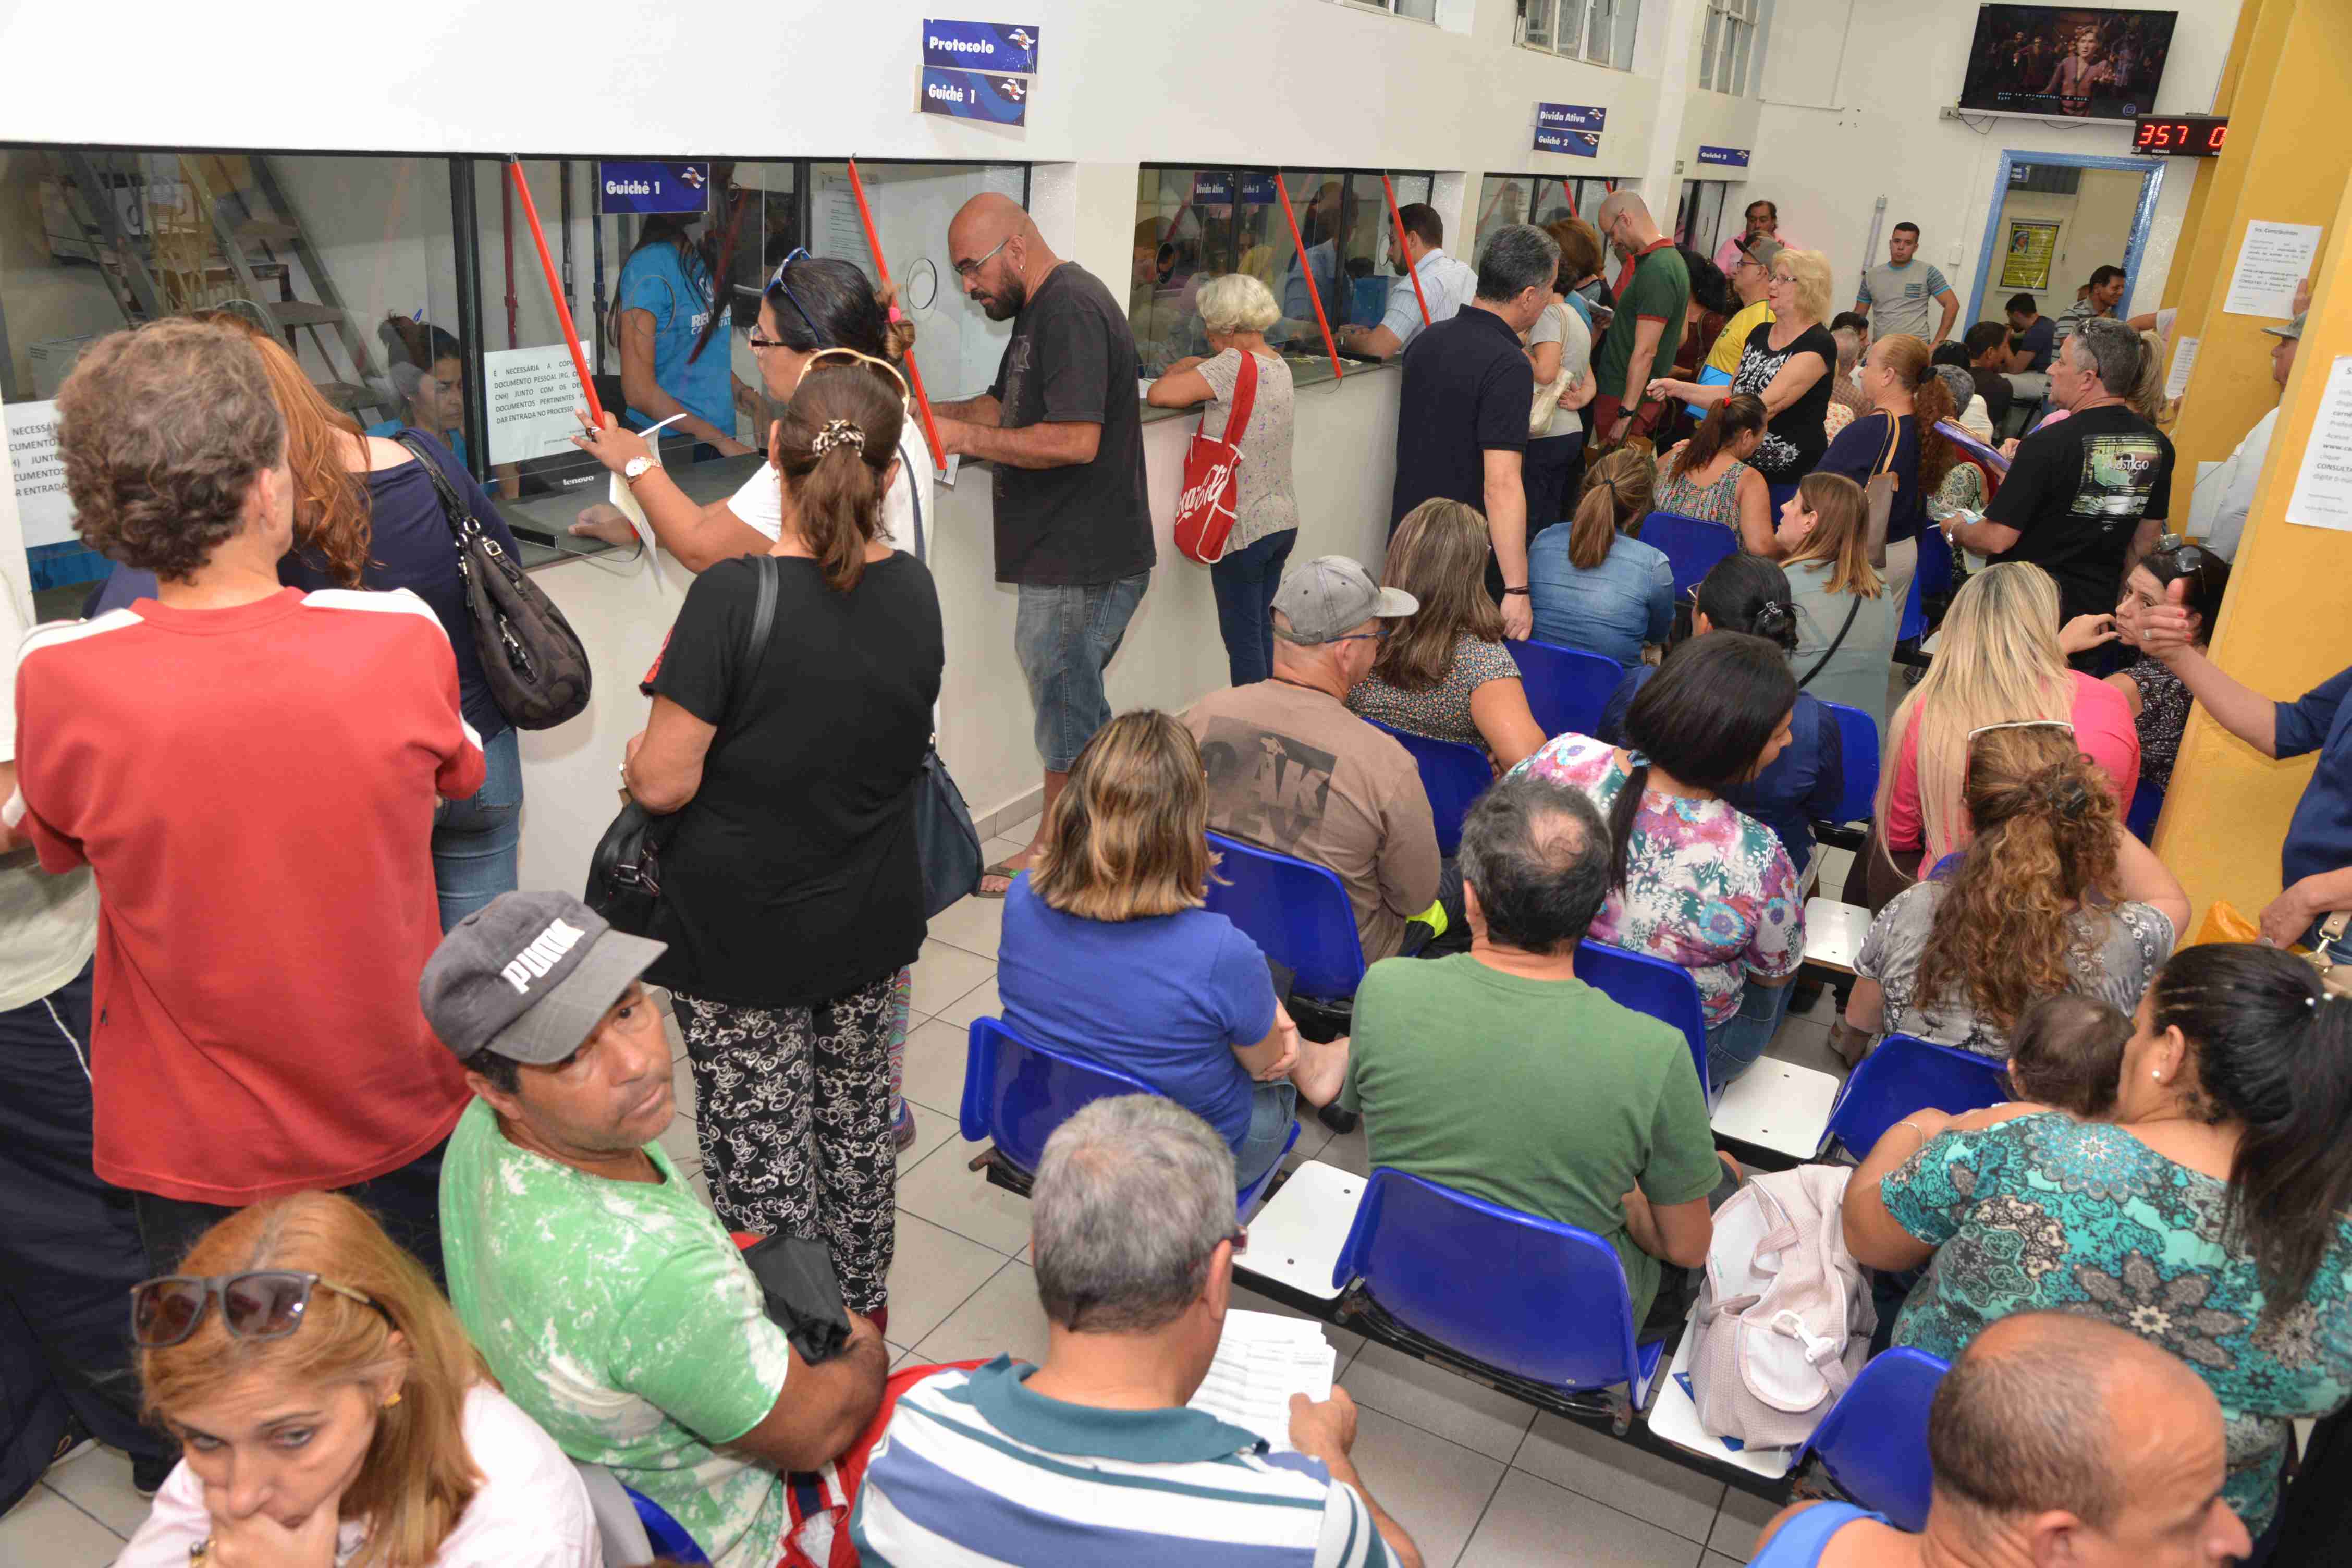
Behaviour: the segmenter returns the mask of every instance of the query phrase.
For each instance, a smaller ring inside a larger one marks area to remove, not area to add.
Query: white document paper
[[[2287,521],[2306,526],[2352,531],[2352,356],[2337,356],[2332,361],[2316,419],[2305,450],[2299,473],[2286,512]]]
[[[2184,395],[2199,353],[2200,339],[2194,337],[2183,337],[2176,343],[2163,394],[2168,399],[2176,399]]]
[[[1213,1363],[1188,1406],[1263,1436],[1276,1451],[1289,1451],[1289,1401],[1296,1393],[1318,1403],[1330,1398],[1337,1358],[1318,1322],[1256,1311],[1228,1310]]]
[[[2321,226],[2252,221],[2247,226],[2222,310],[2227,313],[2284,319],[2294,315],[2293,296],[2299,282],[2310,274],[2322,232]]]
[[[68,493],[56,435],[56,406],[53,401],[10,403],[5,407],[8,448],[24,542],[26,548],[77,542],[70,498]]]
[[[586,407],[586,399],[567,344],[490,351],[484,355],[489,460],[494,464],[516,462],[572,451],[569,438],[582,433],[574,410]]]

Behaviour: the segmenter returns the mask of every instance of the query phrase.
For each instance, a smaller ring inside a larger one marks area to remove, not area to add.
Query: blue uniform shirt
[[[736,430],[729,330],[716,331],[699,357],[688,363],[688,358],[711,310],[711,279],[698,261],[691,276],[674,244],[660,242],[635,250],[624,264],[617,289],[617,309],[647,310],[655,320],[655,378],[657,384],[688,411],[731,437]],[[625,424],[640,430],[657,419],[633,406],[626,410]]]

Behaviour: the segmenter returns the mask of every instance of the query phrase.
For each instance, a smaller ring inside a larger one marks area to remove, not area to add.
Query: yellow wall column
[[[2173,336],[2199,338],[2199,355],[2172,437],[2177,457],[2170,521],[2185,521],[2197,464],[2225,458],[2277,395],[2268,366],[2273,341],[2260,329],[2275,321],[2221,310],[2248,226],[2257,221],[2330,226],[2352,166],[2352,141],[2321,131],[2339,120],[2352,98],[2352,0],[2248,0],[2235,42],[2243,58],[2232,59],[2221,100],[2231,121],[2224,153],[2202,177],[2190,204],[2192,241],[2168,292],[2180,309]],[[2333,236],[2322,235],[2322,256]]]
[[[2208,276],[2200,267],[2200,249],[2210,242],[2204,218],[2209,205],[2214,200],[2224,160],[2189,159],[2194,181],[2183,220],[2183,241],[2177,248],[2159,301],[2163,307],[2180,309],[2190,276]],[[2232,115],[2239,86],[2253,56],[2257,19],[2269,8],[2283,13],[2291,7],[2294,0],[2242,0],[2229,54],[2217,87],[2212,113],[2223,116]],[[2239,166],[2233,164],[2227,194],[2220,198],[2223,203],[2232,202],[2241,183]],[[2274,46],[2269,56],[2274,61]]]
[[[2313,301],[2210,651],[2222,670],[2273,700],[2291,700],[2352,664],[2352,532],[2288,523],[2285,515],[2333,363],[2352,353],[2352,185],[2347,185],[2329,216],[2329,240],[2315,267]],[[2314,768],[2312,757],[2274,763],[2226,732],[2200,706],[2192,710],[2154,844],[2159,857],[2184,881],[2200,921],[2210,901],[2225,897],[2251,918],[2280,890],[2279,848],[2294,807]],[[2263,346],[2276,341],[2255,331]]]

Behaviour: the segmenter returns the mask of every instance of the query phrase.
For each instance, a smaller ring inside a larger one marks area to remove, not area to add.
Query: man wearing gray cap
[[[814,1469],[842,1453],[878,1409],[887,1357],[877,1326],[854,1314],[845,1351],[820,1364],[805,1363],[764,1311],[763,1292],[726,1231],[656,1142],[675,1116],[671,1051],[659,1013],[639,978],[665,946],[619,931],[568,894],[506,893],[451,930],[426,966],[419,991],[434,1032],[459,1058],[475,1098],[452,1135],[443,1164],[440,1200],[450,1299],[505,1391],[575,1460],[604,1465],[680,1523],[719,1568],[765,1568],[780,1557],[790,1518],[782,1472]]]
[[[1212,829],[1328,867],[1347,887],[1367,963],[1397,954],[1408,922],[1436,900],[1442,866],[1427,797],[1413,761],[1400,743],[1346,710],[1345,695],[1370,672],[1391,620],[1416,613],[1419,602],[1401,590],[1379,587],[1360,563],[1341,556],[1323,556],[1293,569],[1274,597],[1272,679],[1210,694],[1183,716],[1201,746],[1210,780]]]
[[[2225,560],[2232,560],[2253,501],[2254,492],[2265,461],[2278,410],[2275,403],[2254,424],[2226,460],[2197,481],[2184,532]],[[2305,326],[2305,313],[2298,312],[2288,324],[2261,329],[2276,340],[2270,355],[2273,380],[2283,389],[2291,374]]]

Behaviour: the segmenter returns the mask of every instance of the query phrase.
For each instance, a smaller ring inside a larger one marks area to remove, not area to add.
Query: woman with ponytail
[[[148,1415],[182,1444],[184,1457],[156,1494],[152,1511],[117,1559],[118,1568],[181,1568],[206,1563],[273,1568],[591,1568],[601,1561],[601,1540],[581,1478],[562,1449],[492,1382],[455,1313],[426,1274],[358,1205],[337,1194],[306,1193],[238,1211],[204,1233],[174,1275],[143,1281],[130,1298],[131,1326]]]
[[[2229,1425],[2229,1468],[2222,1496],[2258,1541],[2276,1512],[2292,1422],[2334,1412],[2352,1397],[2352,1000],[2329,997],[2313,968],[2284,951],[2251,944],[2209,944],[2175,953],[2138,1002],[2110,1122],[2084,1123],[2038,1106],[2007,1106],[1956,1120],[1937,1110],[1915,1111],[1884,1136],[1847,1185],[1843,1228],[1856,1260],[1881,1270],[1933,1266],[1895,1321],[1892,1341],[1952,1360],[1989,1325],[2015,1313],[2051,1310],[2095,1316],[2138,1333],[2176,1356],[2210,1384]]]
[[[1832,442],[1813,471],[1841,474],[1864,486],[1875,472],[1891,471],[1896,481],[1885,542],[1885,584],[1895,605],[1903,605],[1916,571],[1920,532],[1927,526],[1927,501],[1938,491],[1959,450],[1935,427],[1938,421],[1958,419],[1950,392],[1933,373],[1930,347],[1916,335],[1897,333],[1879,338],[1869,346],[1861,372],[1862,387],[1874,412],[1853,422]]]
[[[1832,818],[1843,793],[1843,751],[1837,727],[1814,697],[1801,689],[1790,711],[1790,740],[1778,756],[1751,779],[1728,786],[1723,795],[1733,806],[1769,826],[1801,875],[1815,851],[1811,823]],[[1732,555],[1717,563],[1697,588],[1693,603],[1692,636],[1730,631],[1759,637],[1788,651],[1795,648],[1798,634],[1790,580],[1777,565],[1751,555]],[[1597,734],[1612,744],[1624,743],[1625,718],[1635,697],[1658,671],[1645,664],[1630,672],[1606,703]]]
[[[1862,1037],[1899,1033],[2004,1060],[2019,1015],[2032,999],[2071,990],[2128,1011],[2185,931],[2190,906],[2179,882],[2147,847],[2123,828],[2119,805],[2096,765],[2080,752],[2072,727],[2060,721],[2030,721],[1985,729],[1971,742],[1965,799],[1973,837],[1948,880],[1925,880],[1895,897],[1876,917],[1862,946],[1844,1022]]]
[[[1780,553],[1774,542],[1769,490],[1760,473],[1748,463],[1766,434],[1767,416],[1762,400],[1751,395],[1738,393],[1717,403],[1690,438],[1671,449],[1659,462],[1654,509],[1717,523],[1738,531],[1744,551],[1770,560]]]
[[[940,609],[929,570],[883,540],[883,511],[907,411],[897,373],[856,363],[808,373],[771,435],[770,464],[780,476],[781,534],[769,557],[725,561],[696,578],[647,687],[655,700],[646,731],[629,743],[625,784],[648,812],[681,814],[663,855],[661,900],[649,936],[668,944],[646,978],[672,989],[695,1080],[704,1170],[715,1210],[732,1230],[822,1236],[852,1311],[877,1318],[892,1252],[895,1184],[889,1045],[901,1008],[898,977],[917,957],[926,929],[913,816],[916,782],[928,754],[944,659]],[[762,569],[776,576],[772,631],[757,664],[744,665]]]
[[[1588,468],[1581,500],[1571,521],[1544,530],[1528,545],[1528,567],[1534,636],[1538,640],[1601,654],[1631,669],[1641,662],[1643,645],[1663,645],[1674,622],[1673,573],[1664,552],[1633,536],[1651,508],[1656,470],[1647,452],[1611,452]]]
[[[1773,831],[1725,798],[1768,770],[1789,743],[1797,689],[1784,647],[1763,637],[1728,631],[1690,637],[1674,648],[1626,710],[1622,746],[1575,734],[1558,736],[1520,766],[1586,795],[1608,821],[1612,851],[1610,893],[1590,932],[1594,940],[1658,956],[1691,971],[1699,986],[1707,1029],[1709,1092],[1716,1097],[1759,1056],[1779,1026],[1803,951],[1802,907],[1795,867]]]

